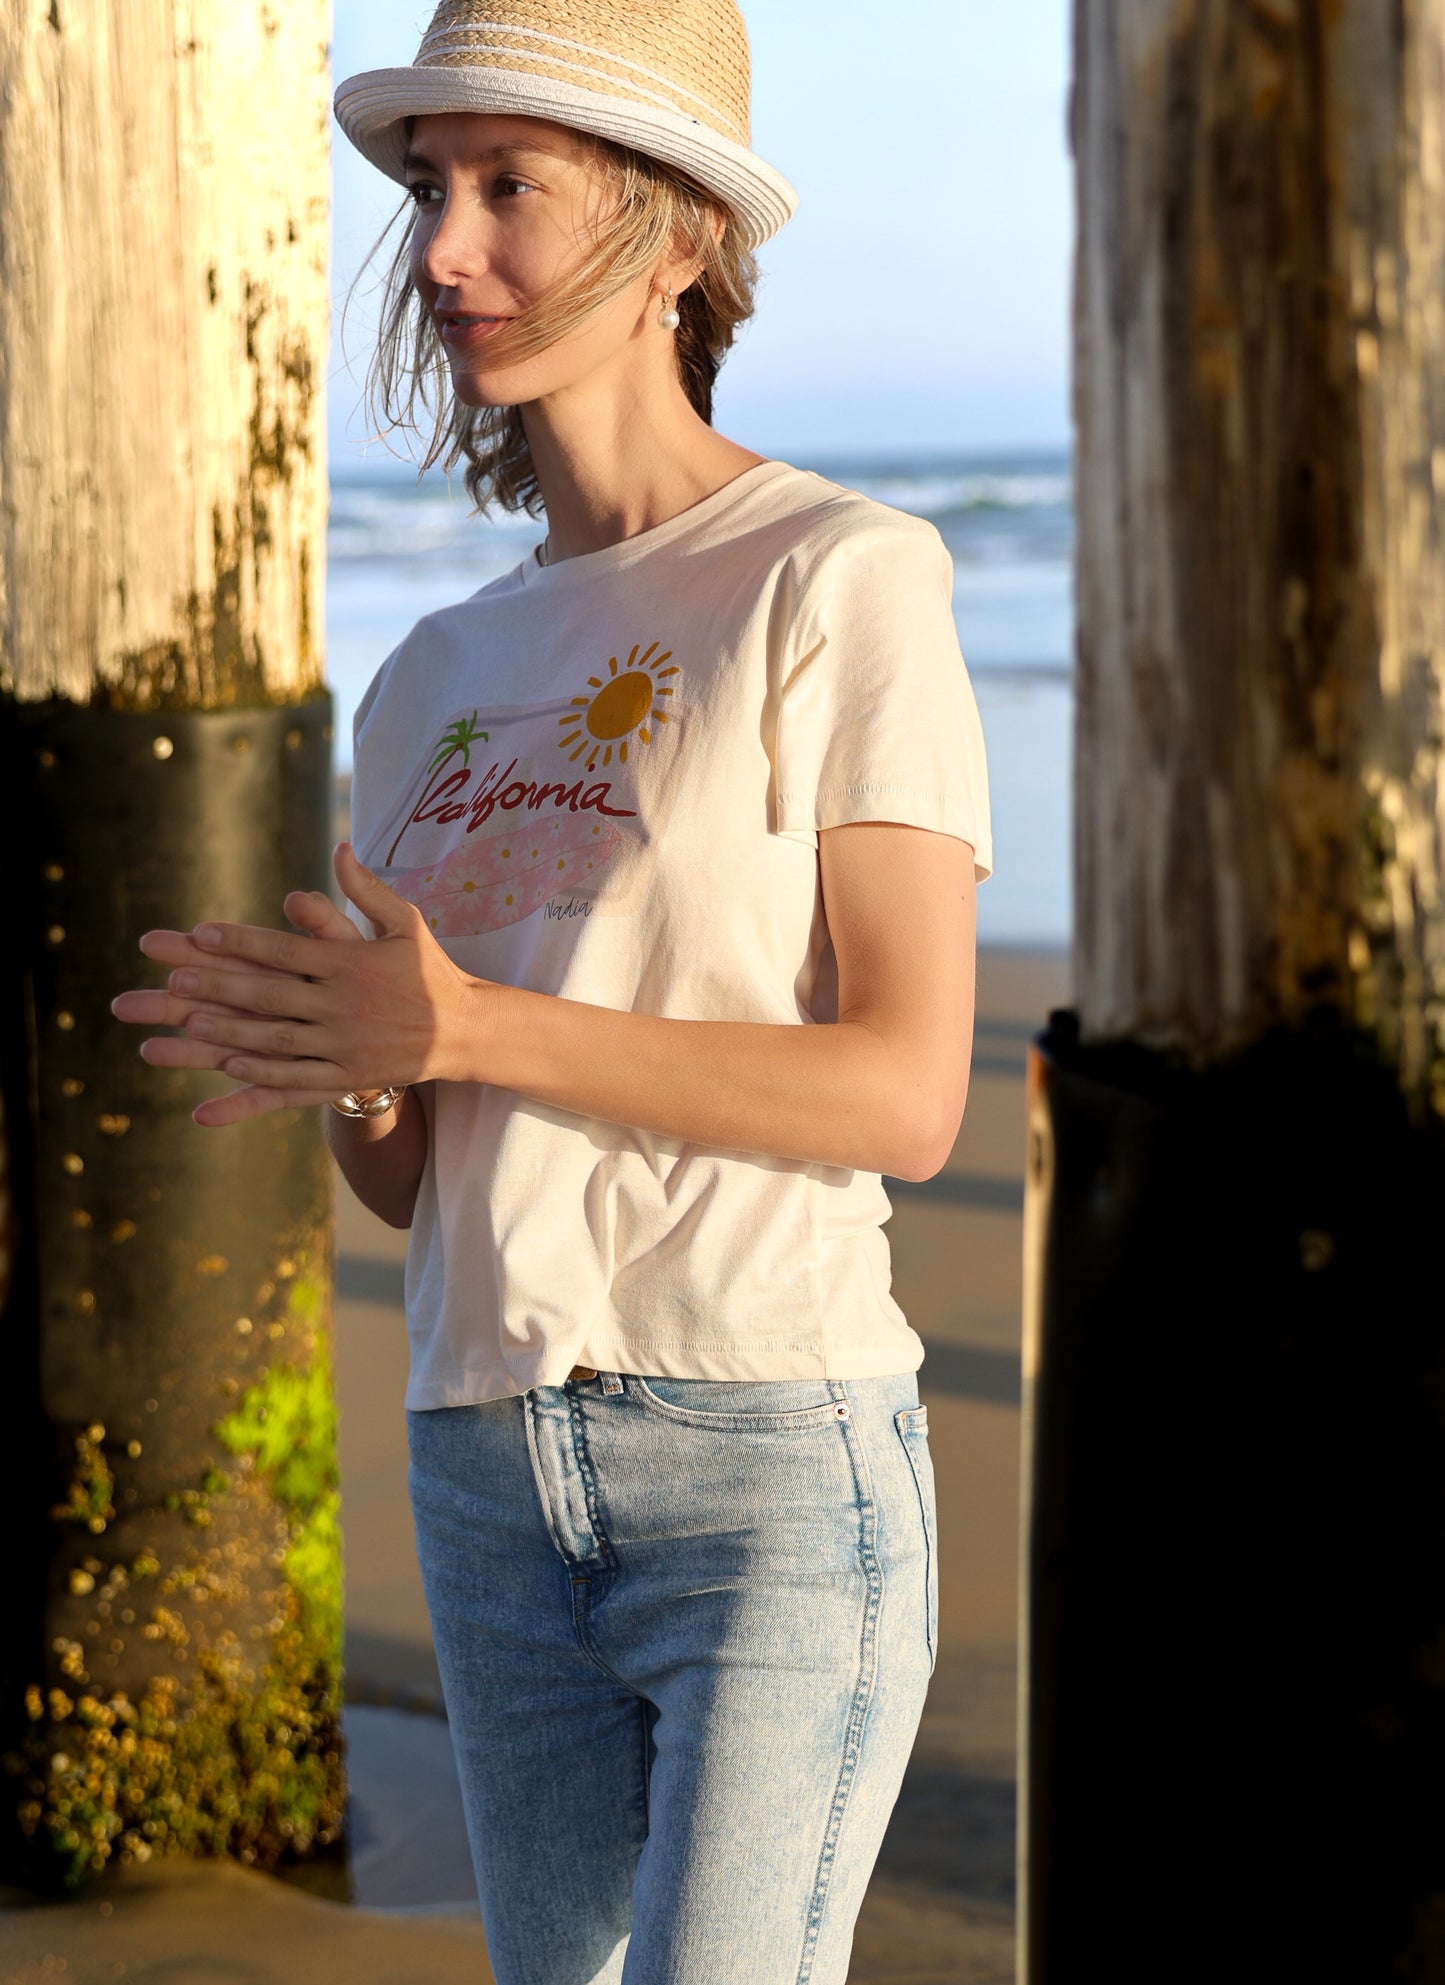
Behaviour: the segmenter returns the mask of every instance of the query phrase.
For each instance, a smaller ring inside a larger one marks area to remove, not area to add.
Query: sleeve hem
[[[779,793],[776,800],[776,831],[781,837],[815,843],[817,830],[864,821],[894,822],[944,833],[968,843],[974,850],[975,881],[987,880],[994,868],[990,832],[980,827],[968,810],[950,796],[899,785],[865,784],[820,790],[814,795]]]

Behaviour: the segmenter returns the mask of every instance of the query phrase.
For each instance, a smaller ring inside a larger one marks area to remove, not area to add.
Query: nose
[[[449,186],[443,199],[422,207],[417,231],[424,236],[418,245],[416,264],[423,278],[440,289],[453,287],[478,274],[485,260],[478,215],[470,209],[462,187]]]

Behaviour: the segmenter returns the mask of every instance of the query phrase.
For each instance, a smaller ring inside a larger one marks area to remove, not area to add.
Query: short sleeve
[[[871,819],[914,825],[961,838],[973,847],[978,881],[991,874],[993,858],[985,750],[978,708],[960,649],[952,611],[952,561],[934,526],[900,513],[885,513],[885,520],[848,533],[830,546],[798,589],[793,654],[798,658],[780,693],[775,741],[776,832],[785,837],[812,841],[819,829]]]

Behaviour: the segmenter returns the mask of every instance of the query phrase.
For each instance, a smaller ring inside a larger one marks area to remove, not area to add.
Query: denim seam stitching
[[[591,1460],[586,1434],[582,1400],[577,1394],[568,1393],[568,1397],[573,1453],[583,1487],[588,1517],[606,1571],[615,1571],[617,1567],[616,1553],[602,1521],[595,1468]]]
[[[871,1493],[871,1475],[866,1485],[860,1476],[859,1461],[868,1474],[861,1438],[853,1422],[839,1422],[854,1482],[859,1516],[859,1556],[867,1577],[867,1593],[859,1650],[859,1671],[845,1736],[843,1757],[822,1843],[796,1985],[809,1985],[829,1892],[839,1836],[857,1769],[876,1680],[877,1628],[883,1592],[883,1575],[877,1552],[877,1509]],[[845,1383],[836,1380],[839,1398],[846,1397]]]
[[[580,1395],[569,1395],[569,1418],[574,1458],[582,1484],[589,1521],[600,1551],[601,1571],[580,1573],[569,1567],[569,1585],[575,1638],[585,1657],[602,1673],[623,1688],[634,1692],[632,1685],[604,1660],[591,1633],[591,1617],[611,1590],[620,1569],[616,1553],[602,1519],[595,1472],[586,1438],[584,1406]]]
[[[914,1408],[895,1416],[895,1427],[908,1464],[919,1507],[925,1550],[925,1638],[930,1660],[930,1677],[936,1670],[937,1649],[931,1600],[936,1552],[936,1541],[931,1531],[927,1506],[919,1466],[913,1444],[925,1422],[914,1417],[921,1409]]]
[[[639,1738],[638,1761],[638,1785],[640,1792],[641,1827],[638,1844],[639,1854],[646,1843],[651,1827],[650,1774],[648,1761],[649,1735],[646,1703],[637,1695],[635,1702]]]

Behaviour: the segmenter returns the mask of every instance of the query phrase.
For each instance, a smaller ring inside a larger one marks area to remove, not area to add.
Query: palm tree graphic
[[[386,859],[386,867],[392,865],[401,840],[416,814],[433,796],[440,781],[440,775],[458,752],[462,755],[464,765],[470,765],[470,745],[479,740],[489,742],[489,733],[477,726],[478,711],[474,709],[469,718],[458,718],[449,725],[443,734],[424,778],[425,791],[422,800],[410,810]]]

